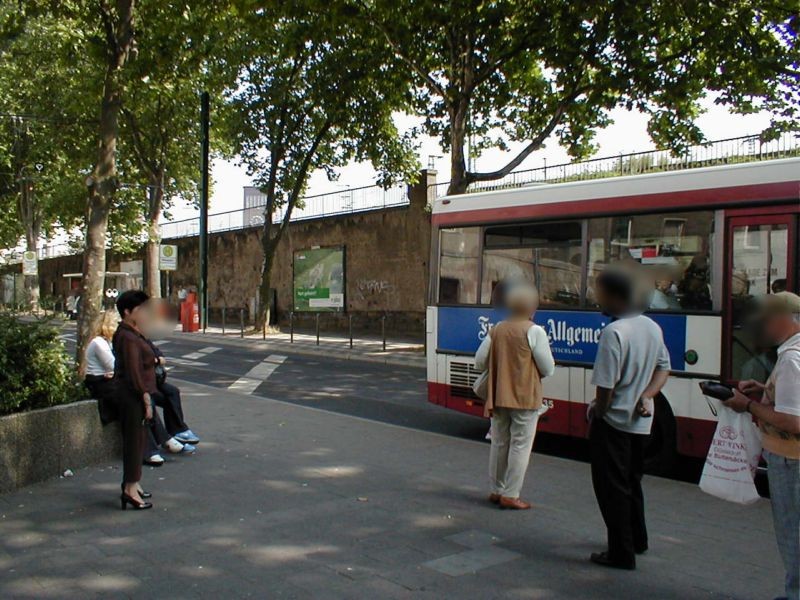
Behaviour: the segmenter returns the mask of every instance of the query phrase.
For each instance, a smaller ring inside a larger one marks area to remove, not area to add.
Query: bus
[[[678,455],[705,457],[715,429],[715,404],[701,394],[698,383],[707,379],[731,382],[748,378],[764,381],[772,368],[776,354],[749,325],[747,314],[754,297],[783,290],[798,291],[798,225],[800,219],[800,157],[573,182],[535,185],[520,188],[440,197],[433,202],[432,220],[431,276],[426,328],[428,401],[467,414],[483,416],[483,403],[471,390],[479,374],[474,367],[474,353],[492,326],[502,318],[502,310],[492,307],[493,288],[506,278],[527,278],[539,288],[540,302],[534,321],[546,329],[557,366],[555,374],[542,382],[548,410],[540,420],[539,431],[578,437],[587,437],[586,408],[595,395],[590,379],[600,333],[608,321],[595,304],[594,279],[605,266],[619,261],[637,261],[653,286],[648,315],[661,326],[672,363],[671,376],[655,403],[655,418],[646,453],[649,472],[670,471]]]

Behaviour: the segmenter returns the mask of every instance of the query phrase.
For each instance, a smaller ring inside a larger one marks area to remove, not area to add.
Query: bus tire
[[[674,473],[677,463],[677,424],[669,402],[663,395],[659,394],[654,400],[655,410],[651,432],[645,444],[645,452],[644,468],[645,472],[652,475],[667,476]]]

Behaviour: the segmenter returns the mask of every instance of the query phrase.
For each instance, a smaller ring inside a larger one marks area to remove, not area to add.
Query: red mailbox
[[[199,330],[199,306],[197,300],[197,294],[194,292],[188,292],[185,299],[181,304],[181,314],[182,332],[195,332]]]

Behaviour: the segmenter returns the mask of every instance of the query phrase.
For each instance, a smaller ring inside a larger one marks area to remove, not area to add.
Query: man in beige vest
[[[531,319],[538,305],[538,295],[535,288],[527,283],[515,283],[505,292],[505,302],[510,314],[508,319],[494,325],[476,353],[476,367],[481,371],[488,371],[487,392],[485,415],[492,418],[490,462],[489,468],[491,488],[490,501],[503,508],[527,510],[532,506],[519,498],[530,457],[539,414],[543,401],[541,378],[553,374],[554,362],[546,333],[541,327],[532,323]]]

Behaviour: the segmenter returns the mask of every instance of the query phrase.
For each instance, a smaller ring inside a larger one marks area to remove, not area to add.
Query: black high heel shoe
[[[147,499],[152,498],[152,493],[144,491],[145,490],[141,490],[140,489],[139,494],[142,499]],[[121,484],[121,490],[123,494],[124,492],[124,484],[125,483]]]
[[[126,510],[128,503],[136,510],[144,510],[152,508],[153,504],[150,502],[139,502],[123,492],[120,497],[121,505],[121,510]]]

